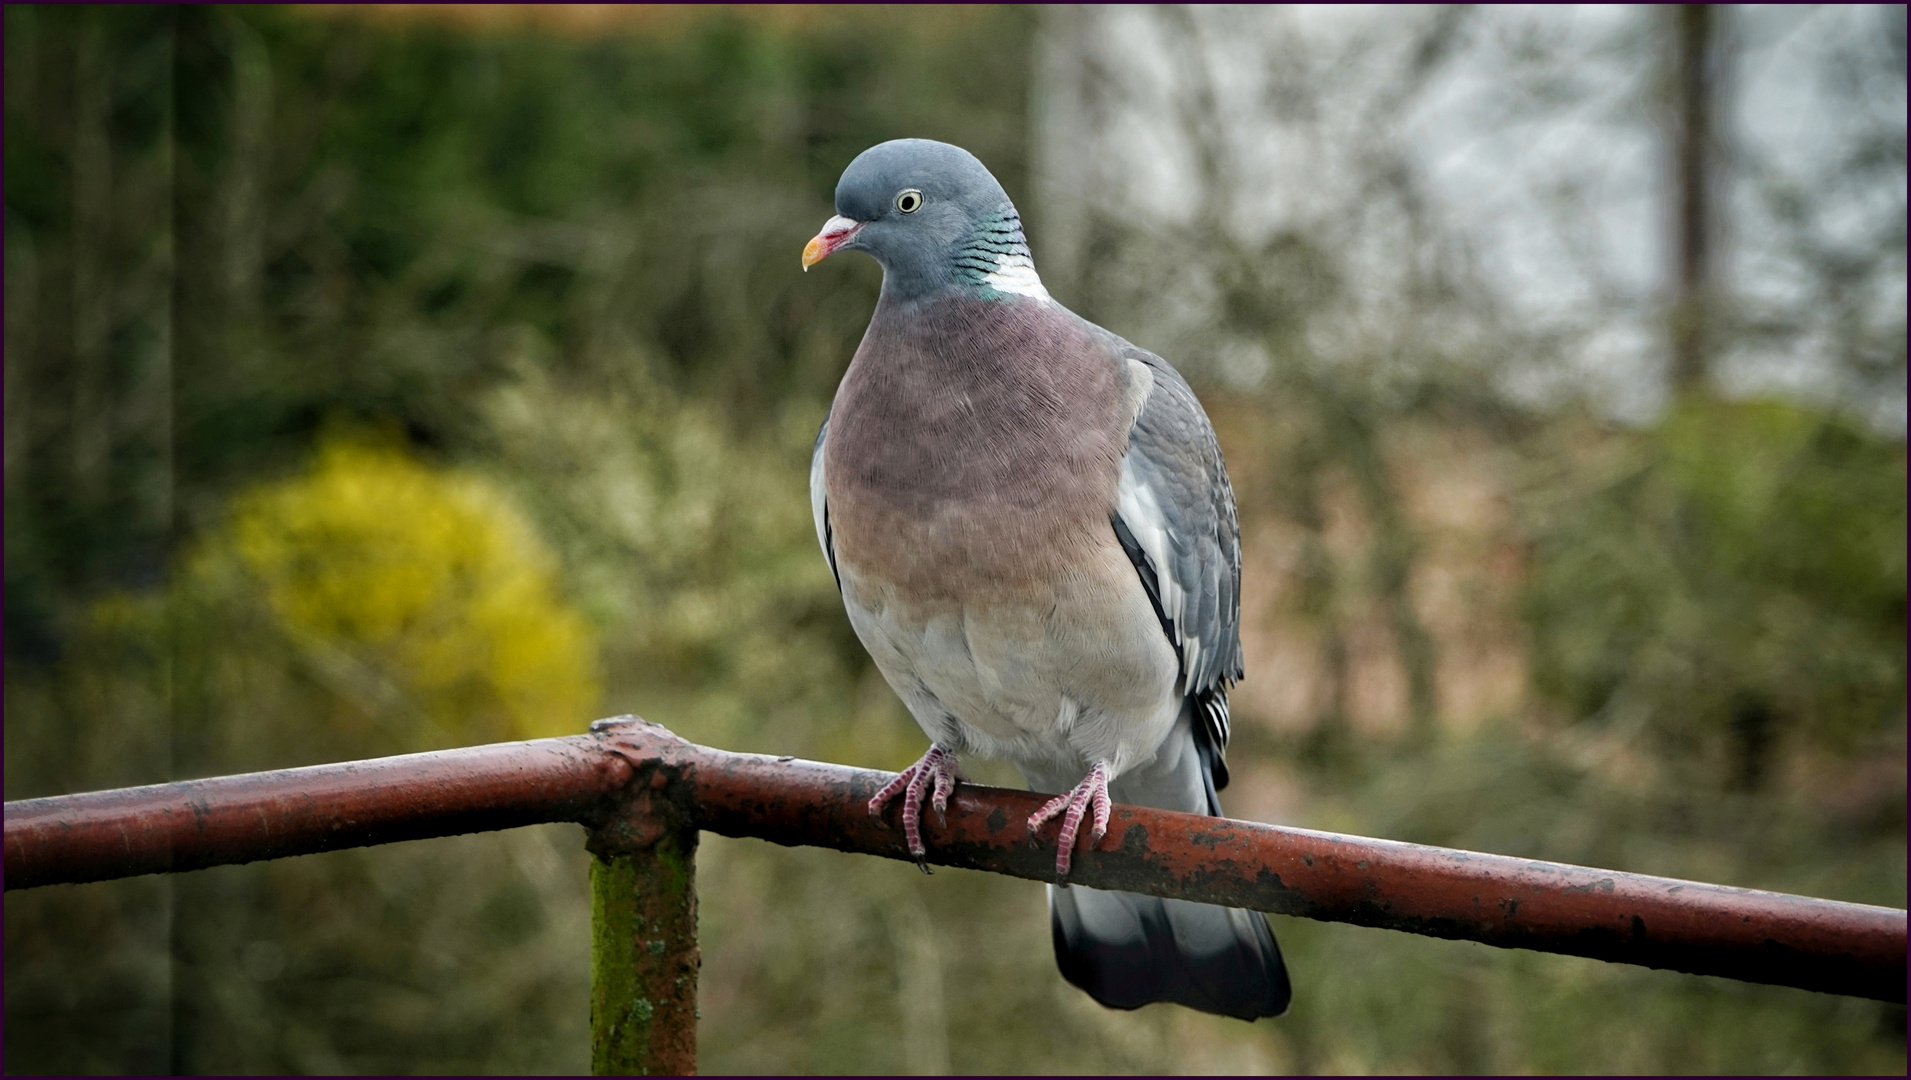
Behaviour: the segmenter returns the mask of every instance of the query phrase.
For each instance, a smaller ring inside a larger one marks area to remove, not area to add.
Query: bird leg
[[[871,817],[880,816],[883,807],[899,793],[903,794],[902,824],[908,850],[925,874],[930,873],[926,863],[926,849],[920,835],[920,817],[924,791],[932,786],[931,803],[940,821],[945,819],[948,799],[959,778],[956,752],[933,744],[918,762],[906,769],[874,796],[867,805]]]
[[[1063,819],[1056,865],[1058,876],[1066,877],[1071,864],[1073,847],[1085,812],[1092,806],[1094,811],[1089,846],[1099,843],[1106,833],[1111,811],[1106,762],[1096,762],[1087,775],[1071,792],[1052,799],[1029,818],[1028,825],[1032,833],[1056,814],[1063,814]]]

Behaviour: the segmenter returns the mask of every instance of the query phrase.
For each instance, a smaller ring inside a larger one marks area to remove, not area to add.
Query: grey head
[[[884,294],[899,300],[912,300],[954,291],[989,298],[1032,297],[1049,299],[1034,269],[1017,210],[1000,184],[976,157],[958,146],[924,139],[899,139],[872,146],[851,162],[839,181],[835,195],[836,214],[804,251],[804,269],[839,250],[868,252],[884,267]]]

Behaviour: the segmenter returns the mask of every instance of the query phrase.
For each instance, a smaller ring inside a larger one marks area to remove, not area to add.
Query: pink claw
[[[1112,808],[1107,786],[1108,781],[1106,764],[1098,761],[1079,784],[1070,792],[1052,799],[1029,818],[1028,824],[1032,833],[1051,818],[1066,810],[1058,843],[1057,870],[1059,876],[1065,877],[1071,865],[1073,849],[1084,813],[1092,804],[1094,811],[1089,847],[1099,843],[1105,835]]]
[[[907,848],[922,869],[927,873],[926,848],[920,836],[920,815],[925,788],[931,791],[931,803],[940,820],[946,816],[948,799],[959,779],[956,752],[933,745],[920,760],[901,773],[870,800],[868,810],[871,816],[880,816],[883,807],[900,792],[904,795],[902,822]]]

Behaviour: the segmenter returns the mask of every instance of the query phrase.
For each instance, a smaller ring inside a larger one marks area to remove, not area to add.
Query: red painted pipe
[[[908,859],[892,808],[882,821],[867,816],[866,801],[893,774],[701,748],[646,722],[601,722],[595,734],[7,804],[5,828],[6,888],[119,877],[557,820],[580,821],[598,830],[599,843],[640,845],[662,832],[658,817],[722,834]],[[1898,910],[1120,805],[1101,844],[1077,855],[1069,881],[1457,939],[1899,1002],[1906,1000],[1906,912]],[[1045,880],[1053,879],[1053,830],[1030,837],[1025,820],[1041,800],[1034,794],[962,785],[944,822],[924,821],[930,862]]]
[[[468,748],[5,803],[5,886],[8,890],[187,870],[398,841],[510,828],[550,821],[583,820],[626,786],[633,772],[624,757],[608,753],[589,736]]]

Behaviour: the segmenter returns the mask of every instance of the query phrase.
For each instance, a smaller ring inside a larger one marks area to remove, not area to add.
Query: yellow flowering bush
[[[483,477],[432,469],[394,446],[336,438],[323,444],[307,474],[252,489],[235,500],[229,542],[258,585],[275,620],[302,649],[369,666],[437,725],[466,742],[503,737],[533,737],[579,732],[598,704],[601,686],[594,629],[559,595],[555,559],[520,513]]]

